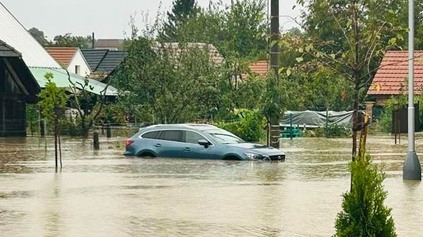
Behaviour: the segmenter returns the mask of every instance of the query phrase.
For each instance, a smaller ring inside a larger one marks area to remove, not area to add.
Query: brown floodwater
[[[349,190],[350,178],[347,165],[350,159],[351,139],[302,138],[281,140],[281,148],[287,152],[287,160],[279,163],[159,158],[153,159],[130,158],[122,155],[124,138],[101,139],[101,150],[93,150],[91,141],[65,137],[62,142],[63,169],[56,173],[54,166],[54,148],[51,138],[26,137],[22,138],[0,138],[0,236],[7,236],[267,236],[331,236],[334,232],[334,224],[337,213],[341,210],[342,194]],[[374,163],[379,165],[387,175],[384,184],[388,197],[384,204],[391,208],[398,236],[420,236],[423,231],[423,191],[421,182],[402,180],[402,169],[407,150],[407,138],[402,136],[401,145],[395,145],[392,136],[369,136],[368,141],[368,151],[372,155]],[[423,138],[416,137],[416,150],[419,157],[423,150]]]

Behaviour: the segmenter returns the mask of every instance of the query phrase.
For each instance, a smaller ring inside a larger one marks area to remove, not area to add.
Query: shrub
[[[259,141],[265,137],[265,129],[264,131],[265,124],[265,120],[263,116],[259,112],[255,111],[245,110],[241,110],[237,113],[239,120],[234,122],[219,122],[215,124],[217,126],[233,133],[246,141]]]
[[[343,195],[342,211],[338,213],[335,225],[336,233],[334,236],[341,237],[348,237],[352,236],[357,237],[382,236],[387,237],[396,236],[394,222],[391,216],[391,209],[384,206],[384,201],[387,197],[387,193],[384,189],[382,184],[385,177],[376,167],[371,165],[371,156],[367,154],[362,157],[358,157],[350,165],[350,170],[352,175],[351,182],[351,190]]]
[[[324,127],[318,127],[320,128],[306,130],[304,133],[304,136],[309,137],[347,137],[351,135],[351,130],[347,128],[340,125],[334,124],[333,125],[329,125]]]

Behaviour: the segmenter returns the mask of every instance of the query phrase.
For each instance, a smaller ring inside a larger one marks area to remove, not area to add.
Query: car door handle
[[[161,144],[158,143],[153,146],[157,147],[161,147]]]
[[[191,149],[187,147],[182,150],[186,151],[191,151]]]

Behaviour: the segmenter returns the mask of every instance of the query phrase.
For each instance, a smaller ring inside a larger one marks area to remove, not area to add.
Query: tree
[[[212,108],[216,107],[216,102],[220,93],[217,89],[219,74],[218,66],[211,59],[208,45],[180,43],[176,44],[158,43],[150,39],[139,37],[132,40],[131,44],[128,50],[128,56],[117,72],[114,78],[114,84],[120,91],[119,98],[120,102],[126,105],[133,105],[124,110],[127,114],[136,111],[144,116],[142,120],[148,122],[171,123],[193,121],[207,116]]]
[[[309,2],[308,11],[305,16],[305,24],[308,41],[304,47],[299,49],[306,54],[312,55],[324,65],[329,68],[335,73],[350,82],[352,87],[353,109],[353,134],[352,159],[354,160],[357,153],[357,145],[358,115],[359,105],[363,98],[362,96],[369,86],[379,64],[383,53],[390,47],[397,47],[398,42],[404,39],[402,36],[405,32],[403,27],[395,25],[388,20],[394,20],[395,12],[388,11],[383,13],[388,17],[384,18],[380,17],[380,9],[389,9],[385,6],[391,1],[353,0],[354,1],[320,0],[314,0]],[[390,35],[393,37],[382,41],[384,35]],[[304,4],[304,0],[299,2]]]
[[[52,46],[63,47],[70,47],[87,48],[91,47],[92,41],[92,37],[89,35],[85,37],[79,36],[74,36],[73,37],[71,33],[67,33],[64,35],[58,35],[54,37],[54,42],[53,40]]]
[[[266,6],[264,0],[234,0],[224,14],[224,19],[222,37],[221,41],[216,42],[216,46],[222,51],[225,57],[248,58],[252,59],[263,58],[267,58],[268,48],[268,24],[266,20]]]
[[[241,76],[248,73],[248,65],[258,59],[266,57],[267,51],[267,35],[266,14],[264,1],[238,0],[228,7],[221,4],[210,4],[208,8],[197,8],[195,17],[189,17],[175,28],[178,38],[178,46],[173,49],[166,43],[168,39],[163,39],[166,27],[156,25],[143,32],[142,38],[133,33],[128,46],[129,55],[117,74],[113,85],[121,90],[118,99],[122,109],[127,113],[131,112],[137,114],[139,119],[145,122],[195,121],[201,119],[230,119],[230,114],[237,108],[257,109],[262,103],[263,88],[265,88],[265,81],[257,78],[251,78],[247,80],[241,80]],[[212,55],[207,50],[212,44],[218,49],[219,55]],[[223,62],[217,63],[211,60],[220,56],[224,58]],[[192,42],[199,42],[205,44],[189,44]],[[133,27],[133,32],[138,33],[137,29]],[[192,47],[192,45],[204,45],[199,47]]]
[[[178,42],[179,40],[178,28],[182,25],[186,23],[190,19],[195,18],[198,10],[196,0],[173,0],[172,12],[167,12],[167,17],[168,17],[167,21],[164,26],[164,29],[162,37],[168,42]]]
[[[40,100],[38,104],[41,110],[42,115],[48,122],[53,124],[54,131],[55,145],[55,161],[56,173],[58,168],[58,154],[60,151],[60,167],[62,167],[61,153],[60,142],[60,129],[61,121],[64,115],[65,106],[67,101],[66,91],[62,88],[57,87],[53,80],[53,74],[47,72],[45,76],[47,82],[44,89],[40,92],[39,96]]]
[[[392,237],[396,236],[394,221],[391,215],[391,209],[385,206],[384,202],[387,196],[387,192],[383,188],[384,174],[379,172],[378,168],[371,165],[371,156],[362,154],[356,160],[350,163],[350,168],[352,175],[352,189],[343,195],[342,210],[337,216],[335,225],[336,231],[335,237],[348,237],[352,236],[361,237],[377,236]]]
[[[48,46],[50,43],[47,39],[43,31],[42,31],[35,27],[33,27],[28,30],[28,32],[44,47]]]
[[[265,1],[243,0],[236,0],[230,5],[223,5],[221,2],[217,3],[210,3],[209,8],[196,8],[195,17],[182,18],[185,20],[180,21],[177,28],[172,28],[177,36],[169,40],[169,38],[164,38],[166,42],[170,41],[185,42],[199,42],[211,44],[215,46],[225,59],[233,58],[237,60],[252,60],[263,59],[267,57],[268,47],[268,31],[266,19],[266,8]],[[159,35],[166,37],[169,23],[166,23]]]
[[[106,92],[110,82],[106,86],[100,94],[101,95],[96,95],[92,93],[92,87],[89,83],[88,77],[87,79],[86,77],[83,83],[79,82],[74,82],[70,79],[70,75],[67,70],[68,80],[71,85],[69,88],[71,93],[69,97],[69,102],[72,108],[77,110],[78,115],[76,121],[75,121],[78,128],[75,133],[84,137],[88,137],[89,130],[91,129],[97,119],[100,115],[106,103]]]

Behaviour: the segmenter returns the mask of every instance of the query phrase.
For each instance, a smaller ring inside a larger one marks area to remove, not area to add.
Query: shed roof
[[[76,47],[47,47],[46,49],[49,54],[60,64],[65,68],[67,68],[72,60],[74,56],[79,49]]]
[[[56,84],[60,87],[68,87],[72,84],[68,81],[67,72],[61,66],[42,46],[25,28],[0,1],[0,40],[1,40],[21,53],[23,60],[29,68],[29,70],[38,83],[38,84],[42,89],[45,85],[45,81],[44,77],[45,73],[49,72],[53,73],[54,78],[56,78]],[[108,85],[94,80],[89,80],[89,84],[92,92],[98,94]],[[70,73],[71,79],[83,83],[86,79],[77,75]],[[114,88],[109,86],[107,90],[107,95],[115,95],[117,94]]]
[[[381,95],[379,96],[406,94],[407,92],[406,78],[408,78],[408,51],[387,51],[384,56],[377,72],[367,93],[369,95]],[[416,50],[414,53],[414,88],[416,94],[421,94],[423,87],[423,50]]]
[[[5,43],[4,41],[0,40],[0,58],[5,58],[11,66],[18,77],[17,79],[21,82],[25,89],[28,93],[27,102],[36,102],[36,94],[38,94],[40,90],[40,87],[32,74],[21,57],[21,54],[12,47]]]
[[[41,87],[45,87],[47,81],[44,77],[46,73],[53,73],[53,80],[57,87],[66,88],[71,87],[73,82],[77,88],[82,89],[81,85],[85,85],[85,80],[88,80],[89,86],[84,89],[98,95],[117,96],[117,89],[112,86],[108,85],[92,79],[87,79],[78,75],[70,74],[70,78],[71,82],[69,82],[68,75],[65,69],[43,68],[39,68],[31,67],[30,70],[36,79],[37,79],[38,83]]]
[[[5,41],[0,40],[0,57],[21,57],[21,54],[12,47],[4,42]]]

